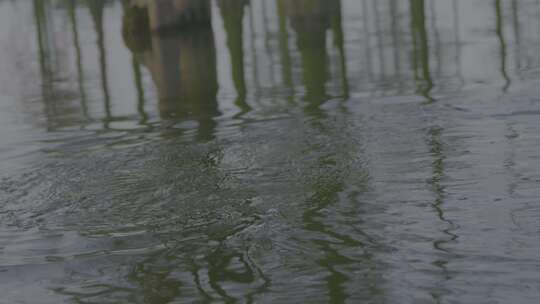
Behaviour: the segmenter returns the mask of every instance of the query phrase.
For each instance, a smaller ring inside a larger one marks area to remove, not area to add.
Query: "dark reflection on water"
[[[534,303],[540,295],[540,213],[539,112],[538,94],[540,25],[538,1],[494,0],[384,0],[126,0],[122,1],[72,0],[0,1],[0,253],[0,303],[177,303],[181,302],[314,303]]]
[[[178,119],[189,117],[195,120],[199,126],[199,138],[207,140],[212,138],[216,124],[214,119],[219,113],[217,101],[217,93],[218,89],[214,40],[211,23],[211,13],[209,1],[193,1],[186,4],[194,7],[195,20],[191,21],[179,29],[167,28],[159,32],[150,32],[149,25],[155,23],[153,15],[149,20],[148,9],[142,9],[138,7],[128,7],[124,17],[123,31],[126,43],[135,56],[149,71],[155,84],[159,101],[159,112],[161,117]]]

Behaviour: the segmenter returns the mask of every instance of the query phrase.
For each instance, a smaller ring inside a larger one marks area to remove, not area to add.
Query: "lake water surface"
[[[161,7],[151,0],[54,0],[0,1],[0,303],[537,303],[540,298],[540,0],[161,0]]]

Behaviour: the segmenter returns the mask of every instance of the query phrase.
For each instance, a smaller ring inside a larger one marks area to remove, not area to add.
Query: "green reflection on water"
[[[459,88],[469,84],[462,69],[462,50],[465,44],[460,31],[459,0],[452,0],[451,25],[441,26],[436,2],[424,0],[396,1],[365,1],[353,6],[356,12],[344,12],[344,0],[276,0],[273,4],[244,0],[198,0],[149,2],[122,0],[121,31],[129,56],[135,100],[136,124],[146,127],[176,128],[171,138],[183,137],[185,129],[196,132],[194,143],[211,144],[218,136],[224,115],[229,115],[235,124],[241,124],[246,117],[264,118],[276,108],[280,100],[286,100],[286,110],[299,110],[306,125],[324,139],[305,150],[316,151],[340,134],[325,134],[333,128],[325,125],[331,101],[349,99],[352,93],[371,96],[416,94],[426,101],[422,106],[429,107],[435,101],[434,94],[453,81],[457,81]],[[34,0],[32,4],[44,113],[49,131],[75,124],[84,127],[93,119],[102,123],[103,130],[115,130],[114,123],[126,118],[115,116],[115,79],[110,74],[117,66],[111,59],[109,12],[114,18],[115,1],[81,1],[67,0],[57,7],[46,1]],[[270,275],[257,264],[247,250],[227,246],[226,240],[257,221],[247,211],[246,222],[229,229],[218,227],[214,231],[200,230],[203,239],[213,241],[212,245],[194,243],[205,251],[200,257],[181,246],[164,249],[144,256],[129,272],[128,280],[141,288],[144,301],[150,303],[167,303],[185,295],[184,287],[194,282],[201,302],[215,300],[256,302],[259,296],[272,291],[273,282]],[[351,283],[359,282],[348,269],[365,270],[376,264],[376,257],[367,252],[352,259],[350,251],[364,251],[365,243],[357,237],[334,227],[327,210],[339,209],[344,195],[357,204],[348,191],[349,176],[339,162],[352,157],[345,153],[331,156],[315,155],[309,164],[321,171],[304,180],[305,204],[300,206],[300,229],[305,233],[309,247],[319,253],[313,261],[322,273],[326,295],[331,303],[341,303],[353,297]],[[512,75],[535,59],[521,50],[526,39],[519,19],[520,3],[511,0],[512,23],[505,22],[505,1],[493,0],[491,13],[495,21],[483,35],[496,39],[496,69],[504,81],[502,91],[512,88]],[[445,254],[457,239],[456,225],[446,214],[444,179],[446,175],[444,128],[431,125],[425,133],[431,159],[431,174],[427,182],[434,197],[431,206],[443,227],[432,243],[435,250]],[[62,120],[63,114],[57,58],[59,52],[50,34],[55,31],[51,16],[57,9],[68,12],[73,47],[77,86],[75,94],[80,102],[81,120]],[[96,51],[100,98],[94,98],[85,61],[90,57],[81,28],[85,24],[82,15],[89,17],[94,39],[91,45]],[[233,111],[223,109],[219,95],[221,89],[230,94],[220,83],[219,52],[223,52],[230,70],[221,77],[230,78],[234,90]],[[433,261],[445,280],[452,278],[447,259],[443,257]],[[213,159],[201,162],[211,168],[200,172],[206,179],[221,164]],[[375,281],[368,294],[383,294],[384,286]],[[225,48],[219,49],[216,26],[224,32]],[[90,110],[96,100],[102,103],[103,113]],[[445,294],[439,291],[431,293],[436,301],[441,301]],[[191,276],[179,278],[178,269],[187,270]],[[367,180],[356,179],[359,188],[366,187]],[[354,30],[345,30],[348,21]],[[512,66],[510,54],[516,60]]]
[[[406,4],[393,0],[385,2],[362,1],[353,8],[359,9],[358,22],[363,24],[358,33],[364,36],[358,46],[365,49],[362,53],[347,54],[348,43],[343,26],[342,1],[276,1],[274,11],[268,11],[266,2],[263,7],[264,50],[257,45],[260,18],[249,1],[181,1],[176,4],[147,5],[145,1],[122,1],[123,8],[122,31],[127,48],[132,51],[137,62],[133,63],[134,88],[137,96],[136,111],[140,119],[140,125],[147,126],[149,115],[143,91],[148,91],[142,81],[144,73],[150,72],[160,99],[159,112],[164,119],[193,119],[201,128],[199,138],[211,139],[217,125],[215,120],[223,114],[218,108],[218,90],[225,90],[218,83],[217,75],[221,67],[217,67],[214,26],[222,27],[226,36],[226,44],[228,56],[235,93],[236,119],[256,110],[267,84],[260,81],[261,74],[269,72],[272,90],[287,88],[284,98],[290,101],[303,100],[305,112],[319,113],[320,106],[333,97],[347,99],[351,89],[357,90],[365,85],[374,85],[371,90],[390,92],[389,88],[406,95],[411,89],[428,101],[433,101],[433,92],[447,86],[444,69],[455,68],[455,78],[463,86],[467,81],[462,70],[462,50],[464,43],[460,34],[458,0],[452,0],[453,26],[440,25],[437,1],[411,0],[407,3],[409,16],[404,15]],[[109,78],[107,32],[110,26],[104,23],[104,13],[115,2],[99,1],[66,1],[58,7],[68,12],[75,55],[81,125],[93,120],[101,120],[105,129],[112,128],[112,123],[126,118],[115,114],[111,90],[114,80]],[[512,1],[509,6],[512,22],[504,24],[505,2],[493,1],[494,35],[498,42],[499,73],[503,81],[502,90],[507,91],[511,86],[512,73],[520,73],[524,62],[530,65],[531,59],[528,53],[522,51],[524,30],[519,19],[520,7],[517,1]],[[49,15],[55,8],[46,1],[37,0],[33,2],[45,112],[50,121],[50,128],[67,123],[55,120],[64,112],[55,113],[54,96],[58,96],[56,61],[58,50],[50,35],[53,31]],[[87,6],[94,26],[104,115],[93,115],[89,99],[97,99],[87,93],[88,78],[84,61],[87,57],[81,43],[79,18],[85,13],[76,9],[81,6]],[[367,84],[350,75],[351,68],[357,72],[356,66],[347,63],[351,57],[364,63],[360,71],[367,77]],[[212,24],[211,8],[214,4],[223,24]],[[260,60],[261,56],[268,57],[271,67],[261,67]],[[328,89],[337,80],[340,84],[340,90]],[[328,48],[328,38],[331,34],[334,48]],[[454,54],[452,63],[446,63],[451,50]],[[446,32],[453,33],[453,41],[449,41]],[[277,29],[268,26],[277,19]],[[509,66],[510,56],[515,59],[515,65]],[[516,43],[510,45],[510,32]],[[295,59],[296,51],[300,56],[300,62]],[[297,70],[301,71],[301,77],[297,77]],[[510,26],[512,31],[504,32]]]

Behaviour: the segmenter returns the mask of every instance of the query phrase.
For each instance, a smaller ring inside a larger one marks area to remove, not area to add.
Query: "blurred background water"
[[[535,303],[540,296],[540,51],[540,2],[533,0],[168,0],[154,1],[56,0],[0,1],[0,303],[199,303],[203,302],[278,303]]]

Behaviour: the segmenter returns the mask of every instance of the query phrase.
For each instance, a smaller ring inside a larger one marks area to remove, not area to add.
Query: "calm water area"
[[[0,303],[477,303],[540,303],[540,0],[239,0],[0,0]]]

